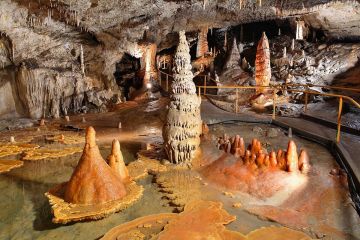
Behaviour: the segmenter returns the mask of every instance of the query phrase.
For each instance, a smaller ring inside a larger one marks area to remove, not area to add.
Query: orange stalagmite
[[[287,167],[287,171],[291,172],[295,172],[299,170],[299,166],[298,162],[299,162],[298,158],[297,149],[295,142],[291,140],[292,141],[289,141],[286,155]]]
[[[66,202],[78,204],[98,204],[118,200],[124,197],[126,194],[125,186],[119,176],[107,165],[100,152],[95,140],[95,135],[96,133],[93,127],[88,127],[86,131],[86,141],[82,156],[66,187],[64,197]]]
[[[120,144],[118,140],[113,140],[112,145],[112,149],[111,153],[108,158],[108,163],[111,168],[118,174],[123,182],[129,181],[129,173],[127,168],[124,162],[124,159],[121,151]]]
[[[299,168],[301,172],[305,174],[309,172],[310,168],[309,157],[307,151],[303,150],[301,150],[299,158]]]
[[[266,35],[264,31],[257,47],[255,66],[255,77],[256,85],[259,86],[269,86],[270,81],[271,77],[270,56],[270,54],[269,43]],[[262,93],[267,92],[265,88],[261,87],[257,88],[257,93]]]

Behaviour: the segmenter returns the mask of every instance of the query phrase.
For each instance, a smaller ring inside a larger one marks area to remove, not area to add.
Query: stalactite
[[[255,66],[255,77],[256,85],[259,86],[269,86],[270,81],[271,77],[270,56],[270,54],[269,43],[266,35],[264,31],[257,47]],[[266,92],[266,88],[259,87],[258,89],[257,87],[257,93],[261,93]]]
[[[201,98],[196,95],[196,88],[193,79],[193,74],[191,70],[191,59],[189,46],[186,39],[185,32],[181,31],[179,34],[179,42],[174,59],[175,65],[173,69],[174,75],[174,80],[172,84],[171,100],[168,106],[168,110],[165,124],[163,130],[164,148],[170,162],[177,164],[185,164],[190,162],[194,158],[200,143],[200,137],[202,130],[202,123],[200,113]]]

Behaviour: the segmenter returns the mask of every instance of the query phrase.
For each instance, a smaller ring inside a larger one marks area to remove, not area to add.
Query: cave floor
[[[334,158],[325,147],[294,135],[292,139],[296,142],[298,148],[304,148],[309,152],[312,171],[300,182],[291,182],[289,186],[270,197],[260,198],[250,193],[230,190],[206,179],[201,173],[202,165],[211,164],[225,154],[216,148],[216,139],[225,133],[231,136],[238,134],[243,137],[247,146],[254,137],[266,145],[267,149],[286,149],[289,139],[284,130],[267,123],[270,116],[261,115],[237,115],[220,110],[204,100],[201,108],[203,120],[208,123],[210,130],[209,134],[203,138],[201,146],[202,154],[198,156],[199,165],[188,171],[198,175],[203,183],[201,189],[189,189],[205,200],[220,201],[227,212],[237,217],[236,221],[229,224],[226,228],[245,234],[265,226],[284,226],[304,232],[314,239],[360,239],[360,220],[350,199],[346,178],[342,174],[337,175],[329,174],[333,170],[339,168]],[[178,208],[166,196],[155,180],[155,174],[136,181],[145,188],[143,197],[128,209],[97,221],[82,222],[63,225],[53,224],[51,209],[44,193],[58,184],[68,180],[81,155],[81,151],[64,156],[32,161],[25,161],[23,166],[0,176],[0,187],[2,193],[0,197],[0,239],[98,239],[113,227],[140,217],[160,213],[170,213]],[[77,133],[61,130],[61,124],[84,128],[89,125],[94,126],[97,132],[97,141],[104,159],[110,152],[111,141],[115,138],[120,140],[123,154],[127,164],[136,160],[138,152],[147,148],[148,143],[160,145],[162,141],[161,131],[165,114],[166,98],[146,103],[128,102],[107,113],[70,116],[70,123],[63,120],[50,121],[38,131],[37,128],[0,132],[0,141],[8,140],[13,135],[18,142],[22,140],[40,145],[42,149],[64,149],[64,144],[43,140],[53,134],[63,134],[67,138],[76,139],[65,146],[82,148],[84,132]],[[20,159],[22,154],[13,154],[0,159]],[[286,119],[299,127],[303,123]],[[249,123],[257,119],[264,123]],[[123,128],[117,128],[120,121]],[[238,207],[233,206],[238,203]]]

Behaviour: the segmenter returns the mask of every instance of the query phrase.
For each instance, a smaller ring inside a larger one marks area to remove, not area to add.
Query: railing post
[[[307,113],[308,97],[308,93],[306,91],[305,96],[305,105],[304,112]]]
[[[273,89],[273,110],[272,119],[275,120],[276,116],[276,89]]]
[[[202,87],[198,86],[198,94],[199,98],[201,94],[201,88]]]
[[[206,95],[206,83],[207,85],[206,80],[207,76],[205,74],[204,76],[204,95]]]
[[[341,96],[339,99],[338,119],[337,120],[337,133],[336,140],[338,144],[340,142],[341,126],[341,119],[343,104],[343,99]]]
[[[238,88],[236,88],[236,96],[235,107],[235,111],[237,115],[238,112]]]
[[[168,91],[168,87],[169,83],[168,85],[169,77],[169,76],[170,75],[166,74],[166,89],[167,93],[169,90]]]

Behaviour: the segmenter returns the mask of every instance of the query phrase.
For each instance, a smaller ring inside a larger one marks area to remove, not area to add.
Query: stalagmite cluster
[[[260,141],[254,138],[251,143],[246,150],[245,146],[244,139],[237,135],[235,137],[229,138],[225,133],[224,136],[218,139],[218,148],[226,152],[226,153],[230,153],[241,159],[245,165],[253,165],[259,168],[261,167],[278,168],[290,172],[300,172],[305,174],[309,172],[310,168],[309,157],[306,150],[301,150],[300,156],[298,154],[296,145],[294,141],[289,141],[287,151],[284,151],[280,149],[276,152],[272,151],[268,154],[262,147],[262,145]]]
[[[202,27],[200,30],[199,34],[198,32],[198,39],[196,52],[196,56],[197,58],[204,57],[207,52],[209,51],[208,46],[208,42],[207,37],[208,33],[208,29],[207,27]]]
[[[269,43],[266,35],[264,31],[258,44],[257,48],[255,64],[255,77],[256,85],[259,86],[269,86],[270,81],[271,77],[270,55]],[[262,93],[266,91],[266,89],[261,87],[257,88],[257,93]]]
[[[64,198],[68,203],[85,204],[98,204],[116,200],[123,198],[126,194],[126,189],[120,177],[104,160],[101,155],[95,140],[95,131],[93,127],[88,127],[86,133],[86,141],[82,156],[75,170],[66,186]]]
[[[202,123],[200,113],[201,98],[196,95],[196,88],[193,79],[193,75],[191,71],[191,58],[189,52],[189,48],[184,31],[179,32],[179,44],[177,48],[174,60],[175,65],[173,70],[174,74],[174,80],[172,84],[171,100],[168,106],[168,110],[165,124],[163,130],[164,145],[169,161],[176,164],[188,163],[195,155],[200,143],[200,135],[202,131]]]

